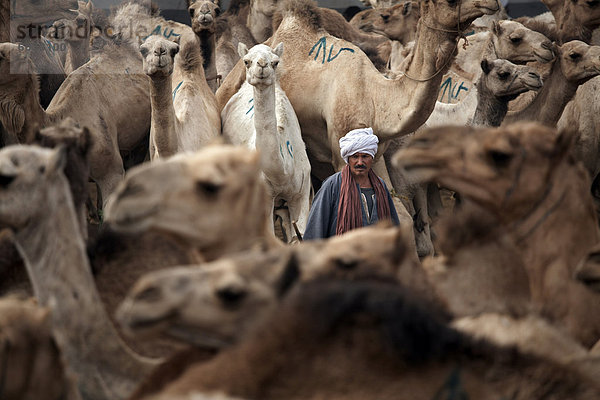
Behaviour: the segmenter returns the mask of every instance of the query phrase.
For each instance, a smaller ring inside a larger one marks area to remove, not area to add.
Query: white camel
[[[293,108],[285,93],[280,87],[277,73],[279,64],[283,51],[283,43],[279,44],[274,50],[265,45],[257,45],[248,50],[244,43],[239,43],[238,50],[246,66],[246,81],[239,90],[229,101],[222,112],[223,135],[233,143],[260,150],[263,175],[269,187],[274,207],[282,201],[287,202],[288,212],[283,225],[288,241],[292,240],[295,235],[291,228],[291,222],[296,220],[299,231],[304,232],[309,211],[311,187],[310,174],[311,168],[301,134],[300,126]]]
[[[150,88],[152,112],[150,135],[150,160],[173,155],[180,152],[198,150],[212,138],[217,137],[220,133],[220,118],[217,108],[216,99],[205,79],[202,64],[202,59],[198,45],[190,41],[183,44],[180,56],[175,59],[180,47],[177,43],[158,35],[152,35],[139,47],[143,58],[144,72],[150,77],[151,83]],[[177,63],[183,80],[173,88],[172,75]]]

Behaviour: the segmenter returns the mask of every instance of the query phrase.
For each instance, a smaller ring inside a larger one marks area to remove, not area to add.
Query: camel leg
[[[109,132],[104,132],[100,135],[95,136],[90,154],[90,174],[92,178],[97,184],[100,189],[100,193],[102,197],[102,205],[104,209],[110,196],[114,191],[119,183],[123,178],[125,173],[116,138],[116,134],[112,136]]]
[[[303,189],[302,193],[288,202],[289,216],[290,214],[291,221],[295,221],[299,231],[303,235],[305,231],[310,209],[310,191],[311,193],[310,177],[306,177],[304,180]],[[293,230],[291,236],[292,238],[296,236],[295,230]]]
[[[410,243],[412,248],[412,252],[418,261],[418,257],[416,241],[413,229],[413,219],[402,202],[395,196],[393,196],[393,200],[398,216],[401,225],[410,227],[412,229],[406,229],[405,231],[410,237],[407,238],[407,243]],[[381,157],[373,163],[373,171],[385,182],[388,187],[392,187],[390,177],[386,167],[384,158]]]

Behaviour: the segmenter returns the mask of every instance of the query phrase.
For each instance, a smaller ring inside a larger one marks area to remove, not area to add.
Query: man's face
[[[368,176],[369,170],[371,169],[373,161],[373,157],[366,153],[356,153],[348,157],[348,163],[351,172],[354,177],[359,177]]]

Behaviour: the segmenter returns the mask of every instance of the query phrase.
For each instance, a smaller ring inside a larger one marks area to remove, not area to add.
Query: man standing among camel
[[[341,155],[347,164],[342,170],[326,179],[315,197],[310,211],[304,236],[305,240],[324,238],[342,234],[350,230],[373,224],[379,220],[387,219],[398,225],[399,221],[391,196],[384,182],[373,171],[371,167],[377,150],[378,139],[371,128],[362,128],[350,131],[339,140]]]

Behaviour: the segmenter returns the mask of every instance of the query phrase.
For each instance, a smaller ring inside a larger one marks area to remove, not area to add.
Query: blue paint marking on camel
[[[293,151],[293,147],[290,142],[289,139],[286,143],[287,150],[291,157],[294,158]]]
[[[246,113],[247,116],[254,108],[254,105],[252,105],[248,111]],[[254,98],[250,99],[248,103],[252,103],[254,99],[252,99]],[[252,113],[252,115],[251,118],[253,115]]]
[[[344,51],[348,51],[354,54],[355,50],[354,49],[342,47],[337,52],[332,58],[332,54],[334,46],[333,43],[329,49],[329,53],[326,58],[327,48],[327,44],[326,37],[321,37],[317,42],[311,49],[308,54],[310,56],[317,48],[314,58],[315,62],[321,53],[321,50],[323,50],[321,63],[324,64],[326,59],[327,61],[328,63],[334,60]]]
[[[145,40],[150,36],[155,35],[161,35],[166,38],[169,39],[172,37],[170,36],[177,37],[182,35],[175,33],[174,32],[172,28],[169,33],[168,31],[169,27],[165,27],[164,32],[161,25],[157,25],[151,33],[147,36],[142,39]]]
[[[174,90],[172,95],[173,99],[174,100],[177,93],[177,92],[181,86],[183,82],[182,80],[180,83],[179,81],[179,83]]]

